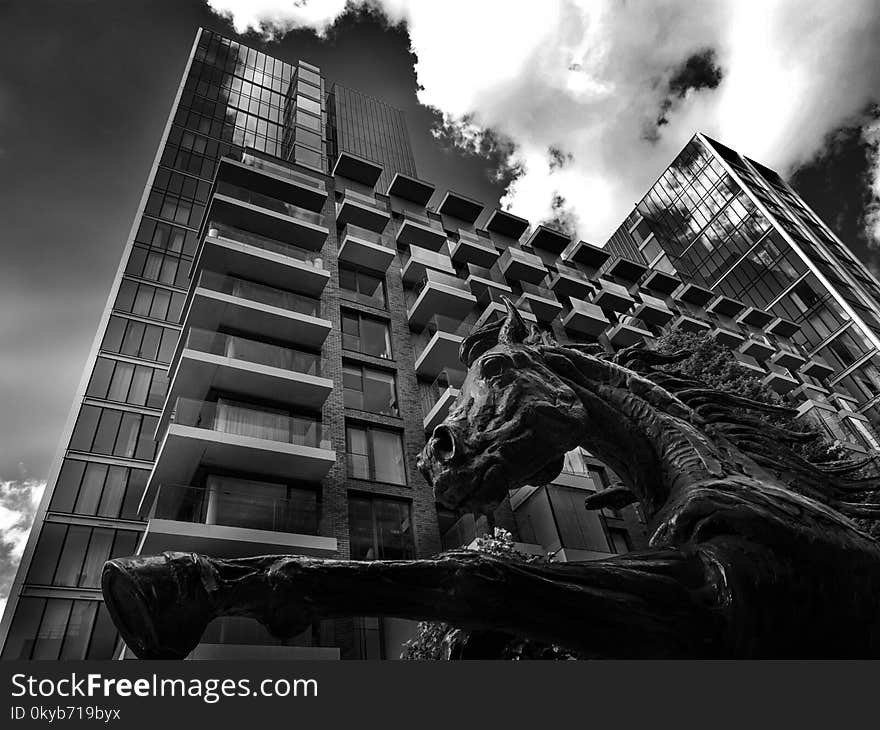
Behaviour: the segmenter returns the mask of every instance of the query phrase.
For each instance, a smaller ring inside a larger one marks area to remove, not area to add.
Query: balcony
[[[435,185],[398,172],[394,176],[387,192],[388,196],[396,196],[417,204],[421,207],[425,207],[434,193]]]
[[[384,243],[381,234],[355,225],[350,224],[345,226],[340,237],[339,260],[343,261],[378,272],[386,272],[396,255],[396,251]]]
[[[452,191],[448,191],[444,196],[439,206],[438,210],[441,214],[449,216],[472,224],[476,221],[483,209],[483,204],[469,197],[456,193]]]
[[[219,220],[231,226],[276,240],[282,240],[306,249],[317,251],[323,246],[330,232],[323,215],[291,203],[226,182],[217,182],[207,216],[208,220]]]
[[[228,558],[267,554],[291,553],[328,557],[337,550],[337,539],[321,535],[319,529],[319,504],[313,491],[301,489],[288,489],[281,485],[266,485],[263,489],[259,483],[209,478],[210,486],[202,487],[164,483],[158,488],[140,550],[140,554],[157,554],[167,550],[199,553]],[[238,490],[226,486],[241,483]]]
[[[516,248],[508,247],[501,255],[499,259],[500,270],[507,281],[526,282],[539,285],[548,272],[543,262],[538,256]]]
[[[678,277],[658,269],[649,269],[642,278],[640,286],[645,289],[668,295],[672,294],[682,283]]]
[[[411,245],[409,252],[409,256],[403,265],[401,271],[404,285],[415,286],[425,279],[429,270],[433,270],[451,276],[455,276],[455,269],[449,256],[444,253],[436,252]]]
[[[371,161],[348,152],[341,152],[336,161],[332,172],[333,176],[340,176],[360,183],[370,188],[374,188],[382,174],[383,167]]]
[[[759,329],[765,328],[768,324],[774,320],[774,316],[762,310],[753,307],[749,307],[735,318],[737,323],[750,326]]]
[[[732,349],[739,347],[746,339],[745,335],[739,330],[721,324],[718,324],[711,330],[710,335],[716,342]]]
[[[758,360],[764,360],[772,355],[776,352],[776,348],[767,338],[757,335],[751,334],[739,348],[739,352]]]
[[[749,370],[757,377],[763,378],[766,374],[765,370],[754,357],[748,355],[741,352],[734,351],[733,355],[740,365]]]
[[[576,269],[566,266],[559,262],[557,266],[557,272],[551,274],[549,284],[550,288],[561,301],[566,301],[568,297],[579,299],[584,299],[590,296],[593,290],[585,275]]]
[[[601,308],[593,304],[578,300],[570,298],[571,309],[563,318],[563,326],[568,330],[593,337],[597,337],[608,327],[610,323]]]
[[[607,335],[610,343],[616,348],[621,348],[636,344],[642,343],[653,338],[653,334],[643,326],[643,324],[637,319],[629,317],[623,317],[622,321],[613,326],[608,330]]]
[[[705,332],[711,328],[709,324],[703,321],[688,315],[680,314],[671,324],[671,329],[694,333],[698,333]]]
[[[423,389],[423,410],[426,414],[423,420],[424,430],[429,433],[446,418],[452,405],[460,392],[460,387],[464,380],[466,374],[463,370],[444,368],[427,389]]]
[[[472,328],[476,330],[492,322],[496,321],[505,317],[507,313],[507,307],[502,297],[505,296],[512,300],[512,297],[497,291],[489,290],[486,297],[480,299],[480,304],[485,306]],[[521,304],[514,304],[526,323],[537,324],[537,319],[534,313],[529,309]]]
[[[714,294],[711,290],[704,288],[692,283],[683,284],[671,294],[675,300],[680,300],[700,307],[704,307],[713,299]]]
[[[771,388],[779,394],[784,395],[800,385],[800,382],[789,373],[786,369],[774,364],[770,364],[767,368],[771,371],[762,379],[762,383],[766,386]]]
[[[628,282],[636,282],[648,269],[647,265],[619,256],[615,256],[602,267],[602,273],[610,275]]]
[[[535,315],[538,321],[550,323],[561,313],[563,308],[551,290],[525,282],[521,283],[522,293],[516,302],[516,306],[528,309]]]
[[[201,400],[212,390],[240,393],[250,398],[283,402],[313,411],[319,410],[332,390],[334,381],[321,376],[321,360],[319,355],[244,338],[200,329],[190,328],[183,337],[171,365],[172,378],[167,398],[167,403],[173,403],[180,397]]]
[[[446,368],[454,368],[460,364],[459,355],[459,348],[465,335],[469,333],[470,328],[463,325],[461,321],[445,316],[435,314],[427,323],[416,345],[416,354],[415,369],[417,374],[424,378],[437,378]]]
[[[335,463],[336,459],[329,437],[325,437],[321,422],[312,417],[287,415],[281,412],[221,399],[216,402],[179,398],[173,402],[168,402],[161,423],[168,424],[156,431],[160,446],[142,504],[150,504],[160,484],[175,483],[190,483],[201,466],[314,482],[320,481]]]
[[[593,245],[581,240],[575,246],[571,251],[568,257],[571,261],[583,264],[591,269],[596,270],[600,269],[605,262],[611,257],[611,253],[602,248]]]
[[[746,308],[745,304],[737,300],[724,296],[717,296],[706,306],[706,310],[714,314],[731,318],[737,315]]]
[[[784,337],[791,337],[801,330],[801,326],[789,320],[777,316],[766,328],[766,331],[777,336]]]
[[[406,211],[398,229],[396,240],[398,245],[415,246],[434,251],[439,251],[446,242],[446,234],[441,223],[430,218]]]
[[[316,299],[249,281],[208,271],[202,271],[190,294],[190,301],[185,320],[185,325],[214,332],[227,328],[316,349],[322,345],[331,329],[331,322],[320,317],[320,302]]]
[[[459,229],[457,241],[450,242],[450,252],[452,260],[458,263],[466,263],[488,268],[498,260],[500,253],[491,240],[477,236],[464,230]]]
[[[217,272],[233,272],[245,278],[259,280],[269,285],[287,287],[303,293],[315,296],[321,293],[329,280],[330,276],[321,253],[246,231],[211,220],[194,268],[211,270]]]
[[[493,297],[497,297],[502,294],[512,298],[512,288],[506,284],[495,280],[488,271],[482,271],[481,274],[471,273],[467,277],[466,282],[472,292],[477,298],[480,303],[486,304],[493,300]]]
[[[431,270],[427,270],[424,278],[415,291],[416,299],[408,311],[408,321],[411,327],[417,328],[424,326],[434,313],[441,312],[448,317],[462,319],[470,313],[477,302],[476,298],[469,290],[465,282],[456,277]]]
[[[809,359],[806,364],[801,367],[799,371],[801,374],[820,379],[828,378],[835,372],[834,368],[820,355],[814,354]]]
[[[345,226],[352,224],[379,233],[383,231],[391,217],[386,204],[376,200],[374,197],[366,195],[347,189],[344,193],[342,199],[336,203],[336,210],[337,226]]]
[[[647,294],[640,293],[640,300],[633,311],[633,316],[649,323],[664,326],[675,316],[674,312],[667,306],[665,301]]]
[[[290,202],[319,213],[328,198],[325,182],[320,178],[303,173],[279,159],[270,157],[256,150],[249,149],[242,154],[240,160],[235,160],[229,157],[221,158],[216,180],[230,183]]]
[[[499,209],[495,209],[489,217],[485,225],[486,230],[513,239],[518,240],[529,227],[529,222],[525,219],[503,210]]]
[[[591,303],[605,310],[621,313],[628,312],[635,305],[635,300],[624,286],[604,279],[599,279],[599,286],[592,296]]]
[[[570,238],[566,234],[543,225],[539,225],[528,239],[528,246],[541,249],[557,254],[562,253],[570,242]]]
[[[793,346],[777,340],[777,345],[778,351],[772,356],[770,361],[774,364],[789,370],[796,370],[805,364],[808,360]]]

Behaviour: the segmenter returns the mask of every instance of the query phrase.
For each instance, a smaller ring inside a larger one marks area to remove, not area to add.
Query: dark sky
[[[193,39],[200,25],[235,37],[231,26],[211,13],[200,0],[125,0],[58,2],[25,0],[0,4],[0,213],[3,259],[0,277],[2,299],[0,366],[0,479],[44,478],[55,450],[149,169]],[[437,142],[429,133],[436,117],[416,101],[416,79],[404,29],[387,29],[373,17],[343,18],[324,41],[305,31],[288,34],[281,42],[265,44],[251,35],[240,40],[290,62],[302,58],[321,67],[327,78],[392,103],[405,111],[421,176],[491,204],[503,192],[500,185],[491,181],[492,163]],[[794,178],[800,192],[863,258],[869,257],[858,219],[864,206],[864,150],[855,131],[842,130],[827,156]]]

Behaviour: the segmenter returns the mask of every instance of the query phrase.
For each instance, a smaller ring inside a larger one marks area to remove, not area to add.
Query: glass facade
[[[876,314],[880,306],[880,288],[873,276],[775,172],[702,135],[696,135],[672,163],[608,242],[608,249],[621,255],[632,254],[632,245],[638,246],[641,259],[652,263],[660,258],[683,279],[797,324],[790,338],[808,356],[821,356],[834,370],[819,382],[828,392],[841,391],[857,400],[859,408],[879,427],[873,408],[880,392],[875,363],[880,332]]]

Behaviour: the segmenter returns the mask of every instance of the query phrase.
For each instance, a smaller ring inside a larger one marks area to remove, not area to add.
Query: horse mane
[[[574,358],[593,357],[633,371],[669,393],[695,413],[708,435],[722,437],[760,465],[774,473],[794,491],[823,503],[852,518],[880,519],[880,504],[876,498],[880,492],[880,472],[877,455],[858,460],[842,460],[818,463],[808,461],[795,452],[794,447],[818,438],[818,433],[797,431],[769,422],[768,417],[794,417],[796,413],[792,408],[759,402],[733,393],[712,388],[671,367],[691,356],[689,352],[665,353],[637,344],[611,354],[596,344],[558,344],[550,333],[540,331],[533,324],[527,332],[521,317],[510,314],[514,307],[509,303],[507,318],[488,324],[464,338],[459,351],[462,362],[468,367],[482,354],[501,342],[511,342],[532,347],[540,352],[548,350]],[[511,327],[519,328],[510,340]],[[654,402],[653,407],[663,409],[662,403]]]
[[[769,422],[768,416],[793,418],[797,411],[786,406],[768,404],[710,387],[670,366],[689,358],[691,353],[686,351],[666,354],[637,344],[603,357],[641,375],[674,395],[702,419],[710,434],[720,434],[757,463],[773,472],[795,491],[824,503],[849,517],[864,518],[880,518],[880,504],[869,503],[880,491],[878,455],[852,460],[839,460],[819,463],[807,461],[794,450],[794,446],[819,439],[818,432],[798,431]]]

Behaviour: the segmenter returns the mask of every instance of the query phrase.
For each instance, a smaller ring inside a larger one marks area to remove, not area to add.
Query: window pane
[[[406,484],[406,479],[402,445],[400,435],[394,432],[375,429],[371,431],[373,439],[373,467],[376,480],[397,484]]]
[[[51,585],[58,560],[61,553],[62,545],[66,535],[66,526],[62,524],[45,522],[41,531],[27,576],[27,582],[43,585]]]
[[[88,644],[94,621],[100,602],[94,601],[79,600],[74,602],[69,619],[61,653],[60,659],[81,660],[85,658]]]
[[[94,452],[102,454],[111,454],[113,450],[113,446],[123,414],[119,411],[110,409],[104,409],[102,413],[96,433],[92,448]]]
[[[112,659],[117,638],[117,633],[107,610],[102,601],[98,610],[98,615],[96,621],[87,656],[88,659]]]
[[[98,512],[99,516],[112,517],[118,517],[124,499],[127,473],[126,467],[112,466],[108,471],[100,501]]]
[[[362,318],[361,323],[361,351],[365,353],[381,357],[391,358],[390,339],[387,325],[383,322],[366,318]]]
[[[30,659],[35,642],[35,637],[38,631],[46,601],[44,598],[22,597],[18,602],[15,613],[3,651],[2,656],[3,660]]]
[[[105,398],[114,370],[115,361],[98,356],[91,379],[86,392],[87,395],[98,398]]]
[[[108,468],[105,464],[89,463],[86,467],[76,504],[74,511],[79,514],[92,515],[96,514],[97,508],[100,501],[104,482]]]
[[[53,660],[58,659],[68,619],[73,601],[64,599],[49,599],[47,603],[37,635],[32,658]]]
[[[135,366],[129,363],[118,362],[116,366],[107,396],[108,400],[123,402],[126,400],[134,371]]]
[[[141,469],[130,469],[129,471],[127,487],[120,517],[127,519],[137,519],[137,510],[144,492],[149,471]]]
[[[122,417],[118,435],[113,452],[114,455],[130,458],[134,456],[138,435],[141,418],[140,414],[130,413],[125,413]]]
[[[87,405],[82,407],[70,442],[70,448],[74,450],[85,451],[89,451],[91,446],[101,413],[101,409],[97,407]]]
[[[378,559],[390,560],[410,558],[414,556],[409,504],[402,502],[378,499],[373,501],[376,529],[376,540]]]
[[[369,499],[349,498],[349,520],[350,554],[352,560],[368,560],[375,559],[374,536],[370,503]]]
[[[55,585],[68,586],[77,586],[80,576],[83,559],[87,549],[91,528],[79,525],[70,525],[55,574],[53,582]]]
[[[136,366],[133,371],[133,375],[130,388],[127,399],[129,403],[142,406],[146,403],[149,391],[153,369],[145,366]]]
[[[368,453],[367,433],[364,429],[349,427],[347,429],[347,456],[349,476],[362,479],[370,479],[370,473]]]
[[[108,559],[114,535],[114,530],[94,527],[82,569],[78,585],[81,587],[100,588],[100,578],[104,562]]]
[[[53,494],[49,510],[64,512],[70,512],[73,508],[86,463],[78,460],[64,459],[62,466]]]
[[[392,415],[398,414],[394,376],[388,373],[364,368],[364,385],[363,406],[365,410],[377,413]]]

